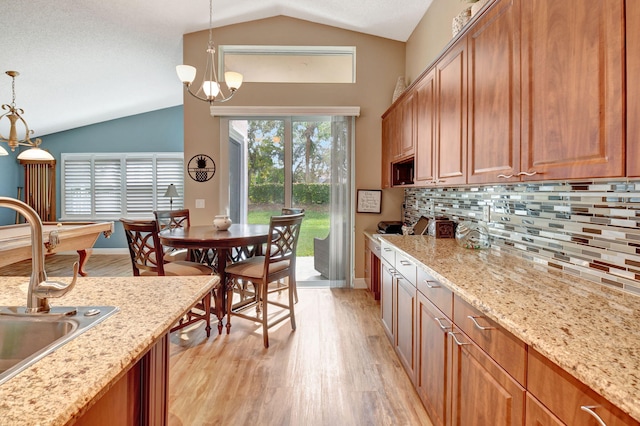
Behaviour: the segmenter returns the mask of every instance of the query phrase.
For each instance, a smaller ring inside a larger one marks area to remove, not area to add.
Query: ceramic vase
[[[231,219],[226,215],[216,215],[213,221],[213,225],[216,230],[220,231],[224,231],[228,230],[232,223]]]

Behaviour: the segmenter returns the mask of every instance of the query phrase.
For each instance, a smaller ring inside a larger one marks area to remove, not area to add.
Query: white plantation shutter
[[[62,154],[62,190],[61,211],[63,220],[116,220],[122,217],[141,217],[152,218],[154,210],[167,210],[170,205],[170,199],[163,196],[167,188],[172,182],[176,187],[180,196],[173,199],[173,208],[182,208],[184,189],[184,169],[182,153],[112,153],[108,154]]]
[[[94,178],[94,212],[96,217],[113,217],[120,214],[120,207],[122,203],[122,168],[120,159],[98,158],[93,162]]]
[[[125,188],[127,213],[131,215],[142,215],[146,212],[152,212],[154,209],[154,190],[155,186],[154,179],[154,169],[153,160],[149,158],[127,158],[126,163],[126,184]]]

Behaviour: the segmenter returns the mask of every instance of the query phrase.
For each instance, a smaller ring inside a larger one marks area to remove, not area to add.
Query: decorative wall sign
[[[381,213],[381,198],[382,190],[357,190],[357,213]]]
[[[189,162],[187,167],[189,176],[194,180],[198,182],[205,182],[211,179],[215,175],[216,167],[215,163],[212,158],[203,154],[199,154],[191,158]]]

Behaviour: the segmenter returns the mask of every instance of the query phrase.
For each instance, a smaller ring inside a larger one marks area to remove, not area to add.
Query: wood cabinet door
[[[625,176],[623,120],[625,97],[623,91],[624,15],[623,0],[612,0],[581,3],[552,0],[527,0],[521,2],[522,14],[522,139],[521,172],[533,174],[522,178],[541,180],[572,178],[588,178]]]
[[[438,61],[435,67],[437,85],[436,108],[437,113],[436,156],[436,184],[447,185],[466,183],[467,141],[467,71],[466,38],[462,38]]]
[[[561,421],[550,411],[529,393],[527,391],[526,398],[526,417],[525,426],[562,426],[565,424]]]
[[[491,425],[495,426],[522,425],[525,419],[525,389],[521,386],[464,334],[456,326],[450,334],[452,380],[450,389],[451,397],[451,424],[458,426]]]
[[[381,188],[391,188],[391,164],[392,158],[391,154],[392,134],[393,131],[392,126],[392,116],[388,114],[382,118],[382,130],[381,153]]]
[[[451,321],[424,296],[418,292],[417,299],[417,335],[416,339],[417,351],[416,388],[434,426],[442,426],[447,424],[446,410],[447,404],[447,393],[450,371],[448,352],[449,348],[447,332],[451,330]]]
[[[394,294],[394,276],[391,268],[385,261],[381,261],[381,317],[383,325],[388,336],[392,343],[394,343],[394,322],[393,318]]]
[[[520,170],[520,24],[519,0],[500,0],[474,25],[468,36],[469,65],[468,110],[468,171],[467,182],[472,183],[484,183],[519,180],[517,174]]]
[[[400,106],[400,120],[399,141],[398,157],[401,158],[409,157],[414,155],[414,141],[416,120],[415,119],[415,110],[414,105],[415,97],[414,90],[406,93]]]
[[[640,176],[640,100],[637,96],[640,92],[640,60],[640,29],[640,2],[636,1],[626,1],[626,8],[626,82],[627,102],[627,133],[626,137],[627,157],[627,176],[637,177]]]
[[[395,348],[400,360],[412,381],[415,381],[415,367],[416,363],[415,344],[415,323],[416,301],[416,288],[408,279],[398,275],[396,283],[396,292],[395,317],[396,321],[395,338]]]
[[[435,70],[430,70],[421,80],[417,86],[416,101],[415,105],[416,113],[415,179],[416,186],[433,184],[435,178],[434,168],[435,142],[435,125],[436,121],[435,98],[436,90],[435,83]]]

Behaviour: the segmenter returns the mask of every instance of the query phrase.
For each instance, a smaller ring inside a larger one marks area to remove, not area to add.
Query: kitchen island
[[[0,386],[0,425],[62,425],[78,421],[82,424],[82,417],[91,411],[111,389],[123,385],[135,388],[133,394],[137,394],[138,384],[124,381],[131,371],[149,369],[142,360],[159,345],[164,346],[163,352],[154,355],[158,365],[168,368],[167,336],[171,326],[220,281],[217,276],[201,277],[139,277],[95,278],[79,277],[74,289],[61,299],[50,299],[52,306],[116,306],[120,311],[59,348]],[[27,299],[28,277],[3,277],[0,281],[0,305],[25,305]],[[128,406],[132,413],[140,413],[140,407]],[[168,379],[164,373],[163,382],[154,386],[166,386]],[[132,419],[130,424],[138,424],[138,419]],[[156,400],[155,403],[162,405],[163,401]],[[57,279],[66,282],[70,278]]]
[[[539,354],[600,395],[636,420],[640,420],[640,297],[588,281],[578,276],[562,273],[547,265],[529,261],[497,249],[471,250],[459,247],[453,239],[437,239],[427,236],[380,236],[384,250],[386,245],[422,269],[438,282],[453,291],[453,318],[468,318],[466,313],[462,315],[456,313],[457,306],[470,305],[478,314],[472,318],[480,322],[489,321],[506,330],[526,345],[525,350],[529,355],[529,376],[521,381],[529,398],[530,386],[539,379],[532,373],[532,362],[540,358]],[[562,395],[562,390],[551,388],[549,392]],[[483,333],[490,333],[491,327],[485,327]],[[566,400],[559,405],[567,405],[570,401]],[[462,345],[469,345],[464,337]],[[505,357],[515,356],[512,352]],[[563,374],[551,367],[557,374]],[[456,338],[462,335],[456,332]]]

